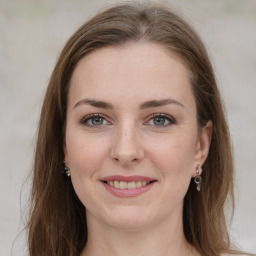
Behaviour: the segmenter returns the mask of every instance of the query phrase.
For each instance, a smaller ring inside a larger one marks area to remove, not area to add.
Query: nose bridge
[[[138,129],[135,122],[130,121],[132,120],[128,120],[119,124],[119,125],[116,129],[114,136],[112,149],[111,152],[111,157],[117,161],[118,161],[123,164],[128,164],[139,161],[144,155],[142,146],[140,142],[139,134]]]

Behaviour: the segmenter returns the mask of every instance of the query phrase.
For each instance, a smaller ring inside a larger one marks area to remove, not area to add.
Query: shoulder
[[[244,253],[240,252],[242,253],[227,253],[229,254],[225,253],[220,255],[221,256],[256,256],[256,254]]]

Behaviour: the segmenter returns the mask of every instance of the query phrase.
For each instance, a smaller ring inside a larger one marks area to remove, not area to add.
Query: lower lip
[[[156,182],[153,182],[147,185],[134,189],[119,189],[109,185],[103,182],[102,183],[107,190],[114,195],[120,197],[135,197],[140,195],[150,190],[152,187]]]

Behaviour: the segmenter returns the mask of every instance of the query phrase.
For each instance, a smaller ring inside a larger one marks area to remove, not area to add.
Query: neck
[[[94,256],[98,255],[111,256],[120,256],[118,255],[126,256],[130,255],[143,256],[145,255],[150,256],[156,255],[161,256],[171,255],[172,256],[180,256],[199,255],[196,251],[186,240],[183,231],[182,217],[179,217],[179,219],[164,221],[153,226],[138,230],[124,230],[115,228],[98,222],[94,217],[87,213],[88,239],[85,248],[81,255],[82,256]]]

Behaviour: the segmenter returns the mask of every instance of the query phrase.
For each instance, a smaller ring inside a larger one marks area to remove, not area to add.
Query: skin
[[[202,165],[207,156],[210,144],[211,134],[211,121],[202,129],[198,129],[196,117],[196,104],[192,91],[189,77],[189,71],[175,55],[168,52],[161,46],[150,43],[134,43],[119,47],[109,47],[97,50],[84,57],[78,64],[72,76],[68,97],[67,119],[64,149],[67,165],[71,171],[71,179],[75,190],[81,202],[85,205],[88,228],[88,241],[82,255],[160,255],[200,255],[186,241],[183,233],[182,218],[183,200],[192,177],[196,176],[197,165]],[[138,175],[154,178],[156,181],[150,190],[136,197],[120,198],[108,192],[99,179],[111,175],[121,175],[125,176]],[[141,109],[142,104],[149,101],[157,101],[170,98],[172,101],[160,106],[145,106]],[[96,105],[83,99],[102,101],[112,105],[110,109],[101,104]],[[90,119],[90,114],[101,114],[103,117]],[[161,116],[157,120],[152,114],[165,114],[168,118]]]

